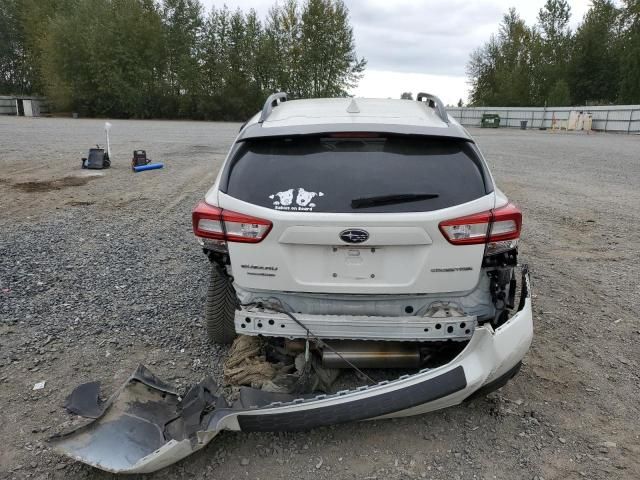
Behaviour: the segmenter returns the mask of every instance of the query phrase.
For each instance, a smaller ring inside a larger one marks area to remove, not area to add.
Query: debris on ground
[[[260,388],[267,382],[273,379],[278,372],[275,366],[266,360],[261,338],[257,337],[241,335],[237,337],[230,349],[229,355],[224,364],[224,379],[226,384],[240,386],[244,385],[256,388]]]
[[[216,410],[229,408],[214,381],[207,377],[201,382],[190,387],[181,398],[176,389],[159,379],[144,366],[139,365],[134,373],[117,392],[112,395],[100,408],[97,403],[99,382],[86,383],[76,387],[68,398],[67,408],[78,412],[87,420],[70,423],[48,440],[57,451],[93,466],[112,472],[150,472],[171,464],[202,448],[216,435],[217,431],[207,431],[211,417]]]
[[[248,386],[275,393],[288,393],[309,394],[315,392],[330,392],[333,384],[340,374],[340,370],[323,367],[319,358],[315,355],[309,352],[308,357],[305,353],[301,353],[296,349],[288,349],[286,345],[271,343],[263,337],[239,335],[232,344],[229,354],[224,364],[224,382],[230,386]]]
[[[68,412],[85,417],[92,418],[97,418],[102,415],[104,410],[99,404],[99,396],[100,382],[87,382],[89,383],[82,384],[75,388],[70,395],[66,398],[64,406]]]

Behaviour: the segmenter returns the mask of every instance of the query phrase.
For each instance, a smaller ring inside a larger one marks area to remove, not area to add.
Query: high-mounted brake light
[[[231,242],[250,243],[257,243],[263,240],[267,235],[272,227],[272,223],[270,221],[253,217],[212,206],[201,200],[192,211],[192,221],[194,234],[198,237]]]
[[[331,138],[349,138],[347,139],[354,138],[378,138],[380,137],[379,133],[373,132],[335,132],[328,135]]]
[[[519,238],[522,224],[522,215],[519,209],[510,203],[501,208],[441,222],[439,228],[447,240],[453,245],[489,244],[489,253],[496,253],[497,244],[516,246],[514,241]]]

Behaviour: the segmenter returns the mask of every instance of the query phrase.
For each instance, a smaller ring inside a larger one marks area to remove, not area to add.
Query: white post
[[[106,140],[107,152],[109,159],[111,159],[110,140],[109,136],[109,132],[112,126],[113,125],[108,122],[105,123]]]

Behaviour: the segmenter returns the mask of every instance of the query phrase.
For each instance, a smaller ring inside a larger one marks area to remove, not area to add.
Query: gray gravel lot
[[[536,338],[520,375],[499,392],[462,406],[413,418],[342,425],[304,433],[270,434],[223,433],[204,450],[148,478],[457,479],[640,479],[640,322],[640,276],[637,268],[640,252],[640,136],[592,135],[510,130],[472,130],[502,188],[525,212],[521,259],[532,265]],[[151,121],[112,121],[113,168],[88,177],[80,169],[80,158],[91,145],[103,140],[102,120],[0,118],[0,478],[112,478],[107,474],[64,459],[51,452],[44,439],[68,417],[61,406],[65,397],[77,383],[99,379],[104,393],[111,392],[142,362],[164,379],[183,386],[210,374],[220,380],[224,349],[208,346],[203,327],[203,306],[208,264],[191,235],[190,209],[211,184],[240,124]],[[132,174],[129,165],[131,151],[144,147],[150,157],[167,165],[163,170]],[[38,381],[47,381],[44,390],[31,391]]]

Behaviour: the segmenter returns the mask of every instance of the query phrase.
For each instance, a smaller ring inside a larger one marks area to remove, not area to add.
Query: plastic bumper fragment
[[[448,364],[391,381],[334,394],[296,397],[241,388],[240,399],[230,408],[219,394],[216,386],[210,379],[192,386],[182,400],[174,389],[157,378],[142,365],[128,380],[99,410],[99,416],[54,437],[50,440],[57,451],[74,459],[104,470],[117,473],[142,473],[153,472],[176,462],[201,449],[223,430],[248,431],[295,431],[344,422],[420,414],[461,403],[483,387],[502,382],[522,360],[530,346],[533,333],[530,284],[528,273],[524,267],[521,301],[518,311],[504,324],[495,330],[488,325],[478,327],[464,350]],[[95,412],[95,405],[90,405],[90,411]]]

